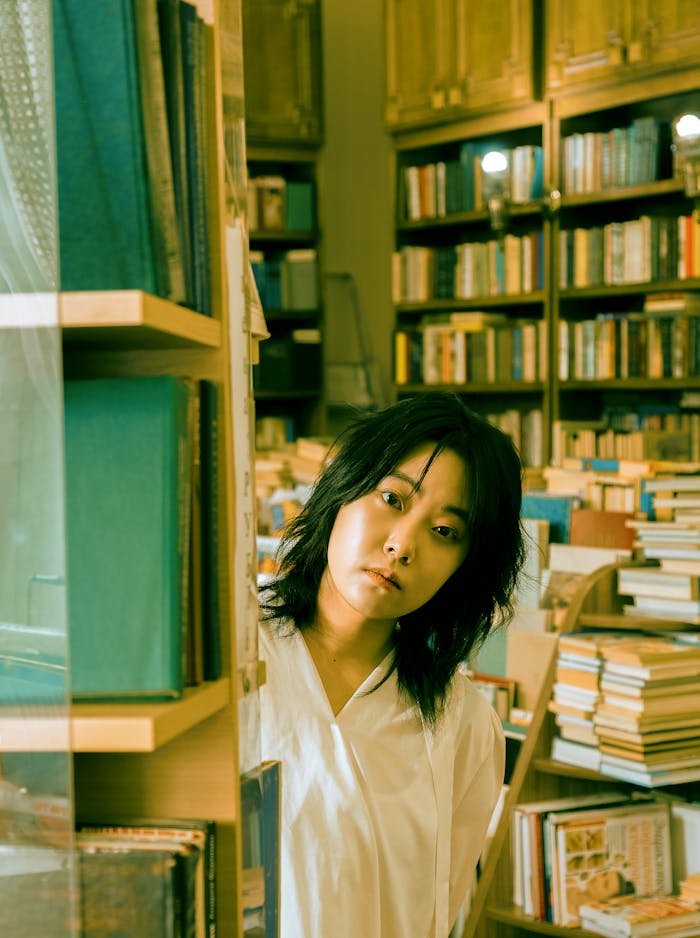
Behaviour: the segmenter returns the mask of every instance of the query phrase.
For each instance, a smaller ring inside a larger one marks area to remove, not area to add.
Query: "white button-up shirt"
[[[471,885],[485,833],[503,781],[505,744],[499,720],[489,703],[462,672],[455,675],[445,712],[434,732],[424,726],[416,706],[399,693],[395,672],[378,690],[367,693],[390,668],[391,654],[380,664],[335,716],[301,632],[278,634],[271,625],[261,629],[261,657],[267,662],[267,681],[261,691],[261,758],[282,761],[281,888],[281,938],[446,938]]]

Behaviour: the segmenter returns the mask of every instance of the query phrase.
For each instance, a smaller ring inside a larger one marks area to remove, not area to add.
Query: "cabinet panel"
[[[390,126],[404,125],[434,121],[447,103],[446,92],[450,63],[454,61],[454,55],[450,55],[447,39],[450,24],[449,5],[443,0],[388,0],[386,7],[387,51],[387,95],[386,118]]]
[[[634,7],[634,19],[632,37],[629,46],[629,59],[631,63],[638,62],[652,66],[674,65],[685,60],[697,62],[700,55],[700,2],[696,0],[667,0],[663,3],[640,0]]]
[[[495,8],[477,0],[456,0],[457,38],[455,80],[448,92],[449,104],[481,108],[485,106],[533,98],[533,28],[531,3],[512,0]]]
[[[291,142],[317,144],[321,141],[321,103],[320,8],[318,0],[243,0],[245,90],[247,137],[252,142]]]
[[[625,61],[626,51],[625,43],[628,32],[627,14],[628,4],[625,0],[587,0],[583,3],[570,0],[547,0],[545,17],[546,27],[545,51],[546,73],[545,82],[547,91],[615,76]]]

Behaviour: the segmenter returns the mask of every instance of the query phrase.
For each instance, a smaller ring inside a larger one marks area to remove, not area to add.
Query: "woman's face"
[[[395,621],[425,604],[460,566],[466,557],[469,544],[469,531],[467,522],[468,492],[466,468],[460,456],[446,449],[434,459],[419,488],[414,488],[436,446],[427,442],[414,451],[370,492],[340,509],[331,534],[328,550],[328,563],[321,582],[321,597],[330,615],[336,603],[347,612],[349,607],[361,618]]]

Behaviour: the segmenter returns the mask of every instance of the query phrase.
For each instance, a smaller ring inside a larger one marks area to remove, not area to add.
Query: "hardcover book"
[[[170,287],[167,267],[158,261],[164,254],[153,241],[154,222],[146,156],[133,0],[105,0],[101,3],[84,3],[80,0],[60,0],[54,6],[53,22],[60,256],[61,290],[136,289],[167,297]]]
[[[191,459],[188,429],[192,393],[182,381],[166,376],[65,382],[65,432],[68,601],[72,694],[78,698],[178,698],[183,688],[183,633],[186,621]]]

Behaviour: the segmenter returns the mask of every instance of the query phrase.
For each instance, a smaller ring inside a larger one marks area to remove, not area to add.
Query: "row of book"
[[[396,329],[394,336],[394,377],[396,384],[457,385],[511,382],[533,383],[546,380],[546,329],[543,320],[511,319],[505,314],[479,312],[475,311],[423,318],[419,326]]]
[[[187,381],[167,376],[69,381],[65,383],[65,462],[68,619],[69,623],[71,691],[75,699],[170,699],[180,697],[185,686],[221,676],[220,619],[218,576],[218,390],[214,383]],[[29,589],[27,617],[35,637],[32,653],[17,654],[17,628],[6,622],[0,626],[0,696],[3,704],[62,703],[64,691],[64,637],[56,631],[51,612],[64,598],[65,584],[40,577]]]
[[[630,936],[638,934],[690,935],[700,933],[700,908],[690,898],[679,896],[680,889],[697,871],[697,855],[691,848],[684,850],[683,837],[696,837],[700,818],[700,807],[684,803],[672,804],[652,796],[624,794],[612,789],[591,794],[514,805],[511,829],[512,840],[514,904],[534,919],[565,927],[587,927],[600,935]],[[646,903],[645,931],[634,931],[624,917],[629,906],[645,898],[657,902],[656,910]]]
[[[684,413],[681,409],[644,413],[640,407],[640,414],[627,409],[624,421],[616,421],[614,413],[607,413],[598,420],[554,420],[552,426],[552,464],[561,465],[564,459],[573,458],[635,462],[697,462],[700,458],[700,421],[696,412]]]
[[[552,758],[600,771],[608,776],[649,788],[655,788],[700,779],[700,718],[696,707],[700,685],[700,648],[696,633],[660,636],[642,633],[595,632],[561,634],[559,641],[556,677],[550,709],[554,712],[559,735],[552,742]]]
[[[411,221],[444,217],[461,212],[477,211],[485,208],[482,161],[483,156],[491,147],[479,146],[471,142],[460,144],[458,158],[405,166],[400,173],[400,184],[404,187],[397,204],[404,206],[404,220]],[[543,151],[540,145],[524,144],[513,148],[498,148],[507,160],[510,198],[513,203],[521,204],[540,199],[543,194]]]
[[[544,289],[544,246],[542,229],[519,236],[509,232],[500,240],[461,243],[439,247],[405,246],[392,254],[392,297],[394,303],[411,302],[427,302],[433,299],[466,298],[489,296],[529,294]]]
[[[567,194],[596,193],[610,188],[642,184],[669,177],[672,168],[671,133],[670,122],[659,120],[651,115],[636,118],[627,126],[616,127],[603,131],[574,132],[563,137],[561,143],[562,169],[562,193]]]
[[[626,221],[611,222],[606,225],[563,229],[559,232],[558,253],[558,284],[561,289],[683,280],[700,277],[700,214],[696,209],[692,214],[673,216],[644,216]]]
[[[696,313],[691,314],[622,312],[618,313],[598,313],[595,318],[573,321],[559,320],[558,375],[560,380],[593,381],[638,378],[653,380],[668,378],[684,378],[700,376],[700,316]]]
[[[285,231],[291,233],[312,233],[315,228],[315,200],[313,183],[309,180],[292,180],[275,173],[275,175],[252,176],[248,179],[246,204],[248,228],[250,232],[263,231]]]
[[[316,250],[309,248],[270,254],[257,250],[250,250],[250,261],[257,289],[263,308],[266,312],[283,310],[312,311],[319,307],[319,276]]]
[[[210,168],[216,146],[215,123],[211,105],[214,100],[214,30],[187,0],[110,0],[108,9],[76,0],[60,0],[53,21],[61,290],[139,289],[181,303],[208,315],[212,312],[209,217],[218,198]]]

